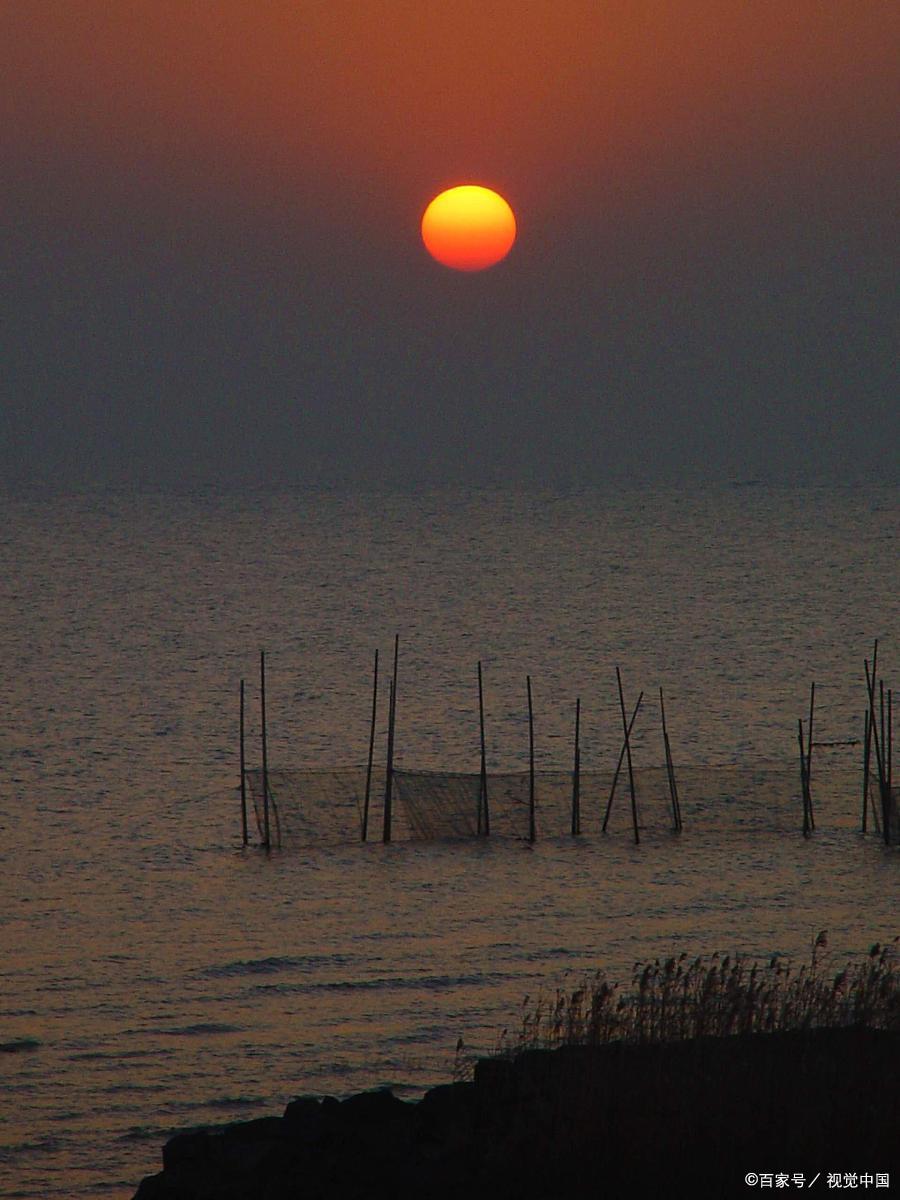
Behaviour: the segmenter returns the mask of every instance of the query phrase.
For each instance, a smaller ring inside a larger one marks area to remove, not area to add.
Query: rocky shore
[[[867,1175],[882,1177],[881,1196],[900,1191],[900,1033],[860,1029],[833,1029],[696,1040],[652,1045],[624,1044],[527,1052],[511,1059],[488,1059],[477,1063],[473,1080],[434,1088],[418,1102],[403,1102],[387,1091],[356,1094],[345,1100],[300,1098],[288,1104],[283,1115],[175,1135],[163,1149],[163,1171],[142,1181],[134,1200],[338,1200],[419,1197],[441,1200],[562,1200],[569,1197],[740,1197],[753,1193],[744,1176],[787,1175],[787,1182],[768,1184],[797,1191],[820,1173],[816,1186],[826,1191],[828,1173]]]

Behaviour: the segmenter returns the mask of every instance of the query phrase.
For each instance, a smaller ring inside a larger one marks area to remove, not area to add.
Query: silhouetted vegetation
[[[635,966],[629,991],[622,991],[599,974],[569,993],[558,992],[552,1002],[528,1002],[519,1036],[504,1040],[503,1054],[474,1063],[457,1082],[433,1089],[418,1103],[405,1103],[387,1092],[365,1093],[343,1100],[302,1097],[289,1104],[283,1116],[181,1134],[164,1147],[164,1171],[143,1181],[135,1200],[299,1200],[333,1200],[426,1195],[435,1200],[594,1200],[599,1195],[641,1197],[745,1195],[747,1172],[786,1171],[809,1181],[838,1162],[889,1176],[900,1169],[896,1132],[900,1051],[900,990],[896,965],[900,938],[835,973],[822,963],[828,940],[823,932],[815,939],[809,963],[797,969],[777,956],[762,964],[740,956],[678,957]],[[457,1067],[466,1062],[459,1044]]]
[[[846,1026],[900,1031],[900,937],[885,945],[873,944],[866,958],[834,972],[822,964],[828,936],[823,930],[814,941],[809,962],[796,969],[789,961],[775,955],[763,963],[741,955],[680,956],[634,965],[630,987],[626,991],[599,972],[569,992],[557,990],[554,998],[539,997],[533,1004],[526,998],[526,1009],[518,1036],[501,1038],[501,1053],[514,1054],[528,1049],[600,1045],[613,1042],[652,1043],[710,1037]]]

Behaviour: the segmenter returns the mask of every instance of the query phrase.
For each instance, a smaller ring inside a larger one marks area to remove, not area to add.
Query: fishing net
[[[675,774],[684,830],[800,831],[803,817],[798,767],[769,761],[743,761],[719,766],[676,765]],[[366,791],[366,767],[348,767],[329,770],[274,770],[269,772],[269,830],[271,845],[290,847],[361,840]],[[481,774],[395,769],[393,774],[391,836],[395,841],[471,838],[484,831]],[[579,778],[580,829],[584,835],[599,835],[608,809],[608,833],[633,835],[630,785],[626,768],[620,770],[610,806],[615,770],[581,770]],[[818,827],[859,827],[862,793],[859,771],[846,762],[823,760],[813,768],[811,788]],[[497,771],[487,773],[487,807],[491,837],[528,838],[530,834],[530,779],[528,771]],[[572,832],[573,772],[537,770],[534,779],[534,824],[536,837],[561,837]],[[635,802],[642,835],[671,829],[674,823],[667,767],[637,765],[634,771]],[[384,767],[373,769],[369,787],[368,840],[382,838],[386,779]],[[246,771],[260,838],[264,839],[265,817],[261,771]]]
[[[268,775],[270,844],[277,846],[296,847],[320,843],[336,843],[361,840],[366,784],[366,769],[350,767],[331,770],[269,770]],[[262,770],[250,770],[245,773],[261,842],[265,840],[265,808]],[[376,797],[380,809],[384,797],[385,773],[381,768],[373,770],[370,785],[370,802],[374,811]]]

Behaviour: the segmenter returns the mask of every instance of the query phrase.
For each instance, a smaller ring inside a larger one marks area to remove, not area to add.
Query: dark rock
[[[227,1151],[231,1151],[235,1146],[250,1143],[258,1143],[270,1141],[281,1141],[290,1137],[290,1129],[282,1118],[272,1116],[259,1118],[244,1122],[237,1122],[224,1127],[222,1133]]]
[[[292,1124],[305,1124],[311,1121],[319,1121],[321,1114],[321,1101],[314,1097],[298,1097],[288,1103],[284,1112],[284,1120]]]
[[[404,1119],[411,1112],[412,1106],[400,1100],[388,1089],[373,1090],[351,1096],[341,1104],[341,1116],[345,1123],[373,1126],[378,1126]]]
[[[178,1170],[188,1168],[212,1166],[223,1159],[224,1140],[221,1131],[194,1130],[175,1135],[163,1148],[163,1170]]]
[[[431,1200],[578,1200],[603,1194],[635,1198],[675,1194],[718,1196],[743,1195],[746,1171],[827,1170],[833,1162],[853,1162],[870,1171],[898,1171],[897,1115],[900,1110],[900,1034],[857,1029],[710,1039],[660,1045],[621,1045],[529,1052],[514,1059],[479,1062],[473,1081],[434,1088],[416,1104],[403,1102],[386,1090],[362,1093],[346,1100],[299,1098],[288,1105],[283,1118],[264,1118],[218,1130],[180,1134],[163,1149],[164,1172],[143,1181],[135,1200],[373,1200],[426,1196]]]

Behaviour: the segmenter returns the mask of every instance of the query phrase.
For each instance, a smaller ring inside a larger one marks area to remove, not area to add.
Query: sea
[[[0,1193],[5,1197],[131,1197],[143,1176],[161,1169],[161,1145],[176,1131],[278,1113],[290,1098],[389,1087],[405,1099],[465,1074],[473,1058],[515,1038],[530,1005],[599,971],[626,985],[634,963],[672,954],[734,954],[806,962],[821,930],[837,966],[900,934],[898,851],[861,823],[865,672],[878,638],[878,675],[895,687],[900,665],[900,488],[889,486],[775,486],[749,481],[677,488],[204,491],[18,491],[2,495],[0,531]],[[247,766],[260,766],[259,663],[267,653],[267,759],[272,770],[321,770],[367,762],[375,649],[381,652],[375,762],[384,763],[387,687],[399,634],[395,761],[402,770],[479,771],[477,664],[482,663],[489,768],[523,772],[530,765],[526,679],[531,678],[537,771],[571,769],[575,699],[581,700],[581,766],[605,770],[623,744],[616,667],[627,707],[647,697],[633,734],[635,759],[662,763],[657,690],[663,686],[675,774],[779,767],[788,782],[760,800],[779,820],[748,820],[724,787],[715,821],[681,784],[682,833],[652,809],[636,844],[624,780],[605,835],[599,826],[606,795],[582,795],[582,835],[542,824],[539,786],[537,839],[383,840],[374,802],[372,839],[262,849],[254,818],[243,846],[240,801],[239,688],[245,680]],[[816,747],[812,773],[816,831],[802,836],[797,721],[808,723],[810,683],[816,682]]]

